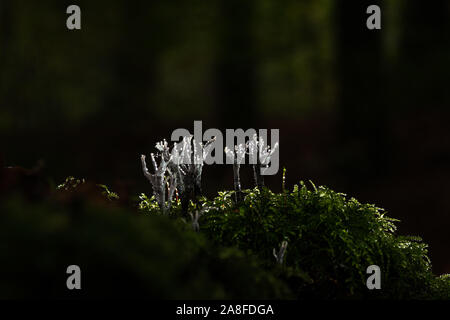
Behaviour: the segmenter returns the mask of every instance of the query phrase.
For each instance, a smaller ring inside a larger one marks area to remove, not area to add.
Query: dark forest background
[[[180,127],[193,130],[193,120],[203,120],[203,128],[280,128],[280,167],[287,167],[287,185],[309,179],[388,210],[388,215],[401,220],[399,233],[419,235],[429,244],[434,273],[450,272],[448,249],[450,242],[450,132],[448,124],[450,117],[450,2],[445,0],[425,1],[264,0],[154,1],[42,1],[0,0],[0,154],[4,165],[31,168],[42,162],[47,175],[57,184],[70,175],[104,183],[125,198],[152,189],[141,173],[139,155],[154,152],[154,144],[163,138],[169,139],[173,130]],[[203,189],[208,196],[234,185],[231,167],[211,166],[204,169]],[[82,14],[82,30],[70,32],[66,27],[66,8],[71,4],[80,5]],[[379,4],[382,11],[382,30],[366,29],[366,7],[371,4]],[[267,178],[269,186],[278,191],[281,187],[281,174]],[[243,170],[244,187],[252,187],[251,172]]]

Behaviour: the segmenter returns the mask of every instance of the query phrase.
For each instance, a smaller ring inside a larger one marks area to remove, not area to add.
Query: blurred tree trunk
[[[385,103],[382,99],[384,90],[383,79],[382,50],[381,36],[383,31],[383,8],[378,1],[362,1],[357,2],[342,0],[337,0],[335,9],[337,26],[337,75],[339,90],[338,110],[339,114],[339,125],[342,138],[343,146],[338,146],[341,157],[339,165],[344,176],[350,179],[356,177],[360,180],[370,179],[382,174],[386,162],[383,158],[386,152],[386,143],[387,117]],[[378,4],[381,8],[382,30],[369,30],[366,26],[366,21],[369,16],[366,12],[367,7],[372,4]]]
[[[436,45],[440,47],[444,44],[449,44],[450,4],[449,0],[436,0],[432,2],[423,0],[416,0],[414,1],[405,1],[402,12],[404,26],[408,31],[403,34],[401,46],[404,54],[410,56],[419,55],[425,51],[433,50]],[[416,46],[420,43],[427,44],[423,46]]]
[[[11,0],[2,0],[0,3],[0,63],[3,64],[6,62],[7,50],[8,46],[7,46],[11,31]],[[0,64],[0,70],[4,70],[3,69]]]
[[[155,3],[151,1],[147,3],[143,1],[137,1],[132,3],[121,1],[121,20],[117,21],[120,27],[115,30],[122,34],[118,37],[123,40],[117,44],[117,50],[115,56],[115,69],[117,82],[113,87],[117,89],[111,94],[108,109],[109,118],[113,127],[120,128],[123,122],[135,123],[130,127],[136,132],[141,132],[148,127],[152,113],[153,103],[152,99],[155,88],[155,77],[157,58],[159,54],[161,37],[166,36],[160,34],[162,28],[159,24],[162,18],[156,17]]]
[[[232,0],[219,0],[219,14],[221,19],[218,23],[219,28],[218,33],[218,39],[216,77],[216,101],[218,120],[221,128],[250,128],[256,125],[258,117],[258,112],[256,109],[256,81],[255,76],[257,61],[253,43],[254,39],[252,24],[254,6],[258,4],[253,0],[246,1]]]
[[[416,106],[423,110],[423,108],[448,108],[447,102],[450,96],[448,92],[450,57],[450,2],[446,0],[438,0],[432,1],[416,0],[414,1],[405,1],[402,12],[403,25],[405,30],[400,39],[398,66],[399,70],[396,79],[398,83],[402,85],[402,91],[409,109]]]

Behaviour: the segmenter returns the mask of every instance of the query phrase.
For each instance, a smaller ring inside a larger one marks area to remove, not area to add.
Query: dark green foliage
[[[98,184],[97,186],[101,188],[103,190],[102,193],[109,201],[110,199],[110,201],[119,199],[119,196],[114,192],[110,191],[108,187],[106,185],[102,184]]]
[[[96,201],[79,201],[78,197],[61,202],[55,198],[37,203],[29,203],[20,196],[14,196],[0,203],[0,271],[3,276],[0,288],[0,298],[51,298],[142,297],[167,299],[280,298],[290,296],[288,287],[282,281],[260,267],[256,259],[250,259],[237,249],[211,247],[202,235],[190,231],[184,223],[159,216],[136,215],[126,209],[115,207],[107,200],[102,206]],[[66,267],[73,264],[79,265],[82,271],[82,291],[69,291],[66,287]]]
[[[66,178],[64,182],[56,187],[57,190],[64,190],[66,191],[73,190],[82,184],[86,183],[85,182],[85,179],[78,179],[72,176],[70,176]]]
[[[288,241],[285,265],[282,276],[287,278],[299,297],[335,298],[340,297],[359,297],[410,298],[419,299],[448,297],[450,287],[441,285],[445,279],[436,279],[432,273],[426,245],[417,237],[395,236],[395,220],[385,216],[383,210],[368,204],[361,204],[355,198],[347,199],[344,194],[337,193],[325,187],[316,188],[312,183],[312,190],[308,189],[302,181],[293,191],[275,194],[267,189],[246,191],[245,204],[238,208],[232,207],[229,192],[220,193],[211,203],[216,209],[208,212],[200,223],[202,229],[214,242],[237,247],[244,250],[256,253],[268,267],[275,263],[272,253],[273,248],[278,248],[283,240]],[[366,268],[373,264],[380,266],[382,273],[382,290],[369,291],[366,286]]]
[[[381,209],[369,204],[362,204],[353,198],[347,199],[344,194],[337,193],[325,187],[316,187],[313,183],[309,190],[304,183],[300,181],[300,186],[295,186],[292,192],[285,191],[276,195],[266,188],[261,191],[257,188],[243,191],[245,196],[242,206],[236,207],[233,201],[234,192],[220,192],[216,198],[210,201],[203,199],[201,206],[209,209],[199,221],[201,230],[214,244],[236,247],[250,254],[258,256],[264,266],[285,280],[298,298],[379,298],[402,299],[444,299],[449,297],[450,289],[448,277],[437,278],[432,273],[426,245],[417,237],[408,237],[395,235],[395,219],[388,218]],[[373,264],[378,265],[382,272],[382,290],[368,290],[366,286],[366,268]],[[273,249],[278,250],[283,240],[288,242],[287,252],[283,266],[279,268],[273,255]]]
[[[72,176],[70,176],[66,178],[64,182],[56,187],[57,190],[64,191],[78,191],[80,190],[79,186],[85,186],[86,181],[83,177],[83,179],[78,179]],[[111,201],[111,200],[115,200],[119,199],[119,196],[114,192],[110,191],[108,187],[106,185],[102,184],[97,184],[96,187],[97,187],[101,190],[101,194],[105,196],[105,198]]]
[[[395,219],[388,218],[381,209],[369,204],[363,204],[325,187],[307,187],[302,181],[289,192],[284,184],[280,195],[266,189],[243,190],[243,202],[238,206],[234,203],[234,191],[221,192],[212,200],[202,197],[195,203],[190,201],[188,211],[200,213],[198,233],[192,231],[198,228],[183,212],[181,200],[173,199],[168,217],[163,215],[155,198],[141,194],[137,212],[121,206],[117,195],[105,186],[70,177],[56,191],[41,199],[30,201],[19,194],[13,194],[0,203],[0,272],[7,274],[0,289],[0,298],[43,297],[138,297],[165,298],[215,298],[382,299],[450,299],[450,276],[435,277],[432,273],[426,245],[417,237],[396,236]],[[72,264],[80,265],[83,273],[83,289],[79,292],[68,291],[65,286],[66,268]],[[368,290],[366,286],[366,268],[373,264],[379,265],[382,273],[382,290]],[[287,242],[286,254],[280,259],[280,245]]]

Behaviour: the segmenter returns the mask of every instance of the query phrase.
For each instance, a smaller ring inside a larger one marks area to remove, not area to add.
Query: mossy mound
[[[186,228],[185,224],[162,217],[139,215],[132,211],[106,204],[93,203],[76,198],[72,201],[49,201],[30,203],[17,195],[0,203],[0,270],[3,276],[0,288],[0,298],[102,298],[106,297],[176,299],[281,298],[291,294],[284,282],[260,267],[257,259],[249,259],[235,248],[212,248],[203,236]],[[66,270],[69,265],[78,265],[81,269],[81,290],[68,290],[66,286]]]
[[[293,190],[275,194],[266,188],[261,191],[257,189],[243,191],[245,200],[237,207],[233,202],[233,192],[222,192],[213,200],[202,199],[198,205],[204,213],[199,219],[200,232],[205,234],[215,245],[235,247],[258,257],[266,269],[270,270],[287,283],[297,298],[342,299],[374,298],[401,299],[450,299],[450,278],[446,275],[437,277],[432,274],[430,260],[427,255],[427,245],[418,237],[396,235],[395,219],[388,218],[382,209],[369,204],[362,204],[353,198],[347,199],[345,195],[322,186],[318,188],[311,183],[310,189],[301,181]],[[366,281],[369,276],[366,272],[369,265],[378,265],[381,270],[382,290],[368,290]],[[284,240],[288,244],[283,264],[278,267],[274,255]],[[157,204],[144,198],[140,206],[151,214],[158,214]],[[180,214],[176,204],[172,210],[175,215]]]
[[[387,217],[383,210],[323,187],[307,186],[302,182],[291,190],[275,194],[266,188],[243,191],[243,201],[238,205],[234,204],[234,191],[221,192],[213,199],[200,198],[196,203],[190,202],[189,216],[183,215],[180,201],[174,201],[167,216],[163,216],[155,200],[142,194],[137,206],[130,208],[120,203],[119,196],[104,186],[70,178],[56,190],[38,198],[24,197],[20,191],[0,195],[0,270],[3,276],[0,298],[31,298],[138,297],[169,299],[241,298],[254,299],[450,299],[450,276],[433,276],[426,246],[418,237],[396,236],[395,220]],[[82,291],[71,291],[66,288],[66,267],[75,264],[82,269]],[[381,270],[381,290],[368,290],[366,268],[371,265],[378,265]],[[281,261],[274,258],[283,242],[287,243],[286,253]]]

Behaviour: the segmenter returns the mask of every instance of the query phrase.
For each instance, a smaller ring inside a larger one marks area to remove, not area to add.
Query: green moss
[[[107,200],[103,206],[97,202],[72,200],[62,202],[54,199],[37,203],[29,203],[19,196],[14,196],[0,203],[0,271],[4,275],[0,289],[0,298],[53,298],[140,297],[170,299],[278,298],[289,296],[290,292],[284,282],[262,268],[257,260],[244,256],[238,249],[211,247],[204,236],[187,229],[184,223],[163,217],[139,215],[127,209],[115,207]],[[69,291],[66,287],[66,268],[71,264],[79,265],[82,273],[82,291]]]
[[[5,275],[0,288],[0,298],[66,297],[144,297],[168,299],[235,298],[258,299],[262,298],[335,299],[450,299],[450,278],[447,274],[439,277],[432,274],[426,246],[419,237],[398,236],[396,232],[395,220],[386,216],[384,210],[369,204],[363,204],[325,187],[307,186],[302,182],[289,191],[283,184],[282,193],[276,194],[266,188],[241,191],[245,197],[239,206],[234,205],[234,191],[219,192],[214,199],[201,198],[189,204],[189,213],[201,212],[199,233],[193,231],[191,218],[183,214],[180,200],[174,200],[168,216],[163,216],[155,199],[141,194],[136,209],[122,207],[117,195],[106,187],[70,177],[63,186],[42,199],[31,202],[20,195],[11,194],[0,202],[0,271]],[[73,264],[80,265],[82,272],[82,291],[75,292],[66,289],[66,267]],[[366,286],[366,268],[374,264],[381,268],[381,290],[368,290]],[[289,244],[280,265],[274,257],[284,240]]]
[[[382,209],[369,204],[362,204],[353,198],[347,199],[345,195],[324,187],[316,187],[313,183],[310,189],[301,181],[293,190],[275,194],[267,189],[260,191],[256,189],[243,191],[245,196],[244,202],[237,208],[232,201],[233,192],[222,192],[213,200],[202,199],[199,205],[209,210],[199,220],[201,231],[216,245],[235,247],[257,256],[266,268],[285,280],[298,298],[350,298],[429,299],[448,299],[450,292],[449,277],[437,277],[432,274],[430,261],[427,254],[427,245],[418,237],[398,236],[396,232],[395,219],[388,218]],[[367,267],[374,264],[381,268],[382,282],[382,290],[368,290],[366,284],[367,276],[366,271]],[[273,250],[277,251],[282,241],[287,241],[288,245],[284,263],[281,268],[276,266]]]

